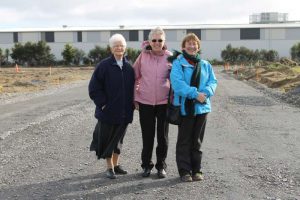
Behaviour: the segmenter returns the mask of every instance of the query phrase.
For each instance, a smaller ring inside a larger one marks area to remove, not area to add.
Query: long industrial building
[[[198,35],[201,40],[201,46],[202,58],[207,59],[221,59],[221,52],[229,43],[234,47],[243,46],[252,49],[257,49],[276,50],[280,57],[290,57],[290,50],[293,45],[300,42],[300,23],[274,23],[272,24],[251,24],[217,25],[213,24],[205,25],[196,25],[160,26],[166,31],[166,43],[169,49],[180,49],[181,41],[185,34],[192,32]],[[22,43],[31,42],[46,41],[50,47],[52,52],[56,57],[56,59],[62,59],[61,53],[65,44],[69,43],[75,47],[83,50],[87,53],[97,45],[107,47],[109,37],[115,33],[121,33],[126,39],[128,43],[128,47],[137,48],[141,48],[141,42],[147,39],[150,30],[157,26],[140,26],[138,27],[121,25],[117,27],[75,27],[63,26],[59,28],[43,28],[37,29],[33,28],[29,29],[22,28],[18,29],[0,29],[0,49],[12,48],[16,42]]]

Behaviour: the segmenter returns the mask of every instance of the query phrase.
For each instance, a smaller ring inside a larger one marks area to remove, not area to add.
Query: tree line
[[[275,62],[279,60],[280,59],[277,51],[273,50],[267,50],[263,49],[259,50],[258,49],[254,50],[252,50],[242,46],[242,47],[233,48],[230,43],[228,44],[225,49],[221,51],[221,57],[225,63],[234,64],[253,64],[258,62],[259,61],[266,62],[264,61],[271,62]],[[297,62],[300,62],[300,43],[296,43],[298,44],[293,45],[290,50],[291,59]]]
[[[51,52],[51,48],[44,41],[40,41],[36,43],[28,42],[24,44],[16,43],[13,48],[9,49],[5,49],[4,52],[0,47],[0,66],[3,65],[9,66],[16,63],[27,66],[38,66],[61,65],[80,65],[82,64],[87,65],[91,65],[95,64],[104,58],[109,56],[111,54],[109,46],[101,47],[97,45],[86,54],[83,50],[72,46],[71,44],[66,44],[61,54],[63,58],[62,60],[57,60]],[[132,48],[127,48],[126,53],[128,58],[130,62],[134,62],[138,55],[139,55],[140,51]],[[10,56],[13,61],[13,63],[9,60]]]
[[[16,43],[13,48],[2,50],[0,47],[0,65],[12,65],[14,62],[22,65],[33,66],[65,65],[78,65],[82,64],[87,65],[92,65],[98,62],[102,59],[110,55],[110,50],[109,46],[103,47],[97,45],[86,54],[83,50],[72,46],[71,44],[66,44],[61,54],[64,60],[57,60],[51,52],[51,48],[43,40],[36,43],[28,42],[24,44]],[[266,49],[258,50],[252,50],[245,47],[237,47],[235,48],[228,44],[225,49],[221,51],[221,55],[222,61],[212,60],[212,63],[246,64],[253,64],[259,61],[265,61],[274,62],[279,60],[278,52],[274,50],[264,50]],[[300,61],[300,42],[291,47],[290,51],[291,59],[299,63]],[[127,58],[133,63],[136,59],[140,52],[141,51],[131,48],[127,48]],[[10,62],[9,57],[13,60],[13,63]]]

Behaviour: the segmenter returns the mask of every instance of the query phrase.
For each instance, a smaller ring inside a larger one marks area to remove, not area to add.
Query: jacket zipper
[[[124,75],[123,68],[121,69],[122,81],[122,105],[123,103],[122,110],[122,118],[125,119],[125,86]]]

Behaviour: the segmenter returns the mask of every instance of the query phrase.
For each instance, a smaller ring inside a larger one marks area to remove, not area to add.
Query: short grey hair
[[[109,40],[109,46],[112,48],[116,42],[120,42],[118,41],[122,42],[123,46],[124,45],[125,48],[127,46],[126,41],[123,35],[119,34],[115,34],[111,36]]]
[[[156,28],[151,30],[148,36],[148,40],[151,40],[152,39],[154,34],[162,35],[165,40],[165,34],[164,30],[160,27],[156,27]]]

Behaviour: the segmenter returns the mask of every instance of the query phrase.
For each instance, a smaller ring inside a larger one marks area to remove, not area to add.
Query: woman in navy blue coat
[[[115,34],[109,39],[109,43],[112,54],[110,57],[104,59],[98,63],[89,83],[89,95],[96,105],[95,116],[98,120],[94,133],[94,137],[91,146],[91,150],[95,150],[98,158],[106,159],[107,165],[107,169],[106,176],[112,179],[116,178],[115,174],[127,174],[127,171],[122,168],[119,164],[119,158],[124,137],[128,124],[132,122],[134,107],[133,100],[135,77],[133,69],[124,56],[126,48],[126,42],[124,38],[121,34]]]

